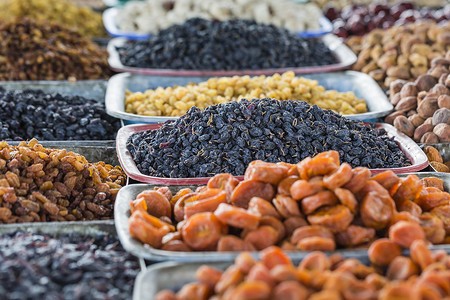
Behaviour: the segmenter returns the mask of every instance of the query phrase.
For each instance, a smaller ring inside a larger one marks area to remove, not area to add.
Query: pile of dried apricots
[[[207,185],[195,189],[182,189],[174,196],[167,186],[141,192],[130,204],[131,214],[129,221],[130,234],[135,238],[155,248],[171,251],[246,251],[261,250],[277,244],[284,250],[311,251],[315,250],[330,251],[339,248],[367,247],[377,239],[388,237],[400,245],[409,247],[411,240],[420,239],[435,244],[450,243],[450,194],[444,191],[443,181],[437,178],[425,178],[421,180],[414,174],[401,179],[390,170],[371,177],[370,169],[360,167],[352,168],[348,163],[340,163],[338,152],[328,151],[311,158],[306,158],[297,164],[253,162],[249,165],[241,183],[230,174],[219,174],[210,179]]]
[[[328,257],[322,252],[312,252],[303,259],[298,266],[294,265],[287,255],[279,248],[274,246],[267,248],[260,253],[261,261],[257,261],[247,252],[243,252],[236,258],[235,263],[223,271],[206,265],[201,266],[196,272],[197,281],[184,285],[177,293],[167,290],[159,291],[154,300],[196,299],[201,300],[211,299],[236,300],[261,299],[306,300],[355,299],[378,299],[383,300],[400,299],[446,299],[450,294],[450,257],[442,250],[430,251],[424,240],[415,240],[410,247],[410,257],[402,256],[396,252],[386,260],[385,269],[381,269],[379,264],[375,263],[371,266],[367,266],[355,258],[346,259],[337,254]],[[369,255],[372,261],[373,255]]]

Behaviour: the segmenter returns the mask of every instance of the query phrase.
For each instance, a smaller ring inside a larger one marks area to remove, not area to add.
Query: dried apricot
[[[384,187],[388,191],[395,185],[400,181],[400,179],[393,171],[389,170],[375,175],[370,179],[377,182]]]
[[[371,245],[368,250],[368,255],[371,262],[376,265],[381,266],[386,266],[390,264],[395,258],[401,255],[401,250],[400,246],[396,243],[385,238],[383,238],[374,241]]]
[[[259,197],[269,201],[273,199],[275,191],[271,184],[252,180],[243,181],[238,184],[231,195],[231,199],[230,200],[233,205],[243,208],[248,208],[248,204],[251,198],[255,197]]]
[[[242,208],[233,206],[225,203],[221,203],[217,208],[213,214],[223,223],[233,227],[242,228],[254,229],[258,227],[259,221],[261,217],[259,214],[256,214]]]
[[[287,237],[288,236],[290,236],[297,228],[308,225],[306,221],[303,217],[291,217],[284,220],[283,223],[285,227]]]
[[[250,232],[246,235],[245,240],[246,241],[250,242],[257,250],[261,250],[276,244],[278,238],[278,234],[277,232],[273,227],[269,226],[262,226]]]
[[[309,254],[301,261],[298,267],[300,269],[312,271],[322,271],[329,270],[330,268],[330,263],[326,255],[322,252],[317,251]]]
[[[393,196],[393,198],[396,202],[401,202],[406,200],[410,200],[412,201],[418,197],[422,188],[422,184],[419,178],[415,175],[409,175],[404,179],[400,179],[400,184],[397,190]]]
[[[292,265],[292,261],[291,260],[280,248],[276,247],[268,247],[260,252],[260,257],[262,262],[269,270],[273,268],[274,266],[283,264],[284,265]]]
[[[259,160],[251,162],[248,166],[244,175],[244,180],[253,180],[272,184],[277,185],[282,179],[286,177],[288,170],[289,172],[289,167],[282,164],[277,164],[269,163]]]
[[[244,275],[242,271],[235,265],[232,265],[226,269],[223,273],[220,279],[217,283],[214,288],[215,292],[220,294],[224,292],[229,288],[229,287],[238,285],[239,283],[243,281],[244,277]]]
[[[375,236],[375,231],[373,228],[369,228],[353,225],[351,225],[343,231],[336,233],[335,237],[337,244],[346,247],[352,247],[371,241]]]
[[[318,184],[309,183],[308,181],[304,180],[296,180],[291,186],[290,190],[290,194],[294,200],[299,200],[306,197],[313,195],[321,191],[322,187]]]
[[[365,196],[363,200],[360,208],[360,212],[361,218],[365,226],[374,228],[377,230],[385,228],[390,222],[393,217],[395,204],[392,199],[388,196],[383,196],[375,192],[370,192]]]
[[[223,272],[220,270],[207,265],[203,265],[197,269],[196,274],[196,278],[199,282],[212,288],[218,283],[221,277]]]
[[[397,208],[400,212],[405,211],[416,217],[419,217],[422,213],[422,209],[419,205],[412,201],[408,200],[402,202],[397,205]]]
[[[335,188],[334,193],[338,199],[340,203],[349,208],[352,213],[355,214],[357,213],[358,203],[353,193],[350,191],[346,189],[342,188]]]
[[[246,281],[259,281],[264,282],[267,284],[271,287],[275,285],[275,281],[271,278],[269,269],[262,263],[261,262],[257,262],[251,269],[248,274],[246,278]]]
[[[281,241],[285,236],[286,234],[286,232],[284,224],[278,219],[274,217],[270,216],[262,216],[259,222],[259,226],[263,226],[265,225],[273,227],[278,233],[278,237],[277,242]]]
[[[429,250],[427,245],[425,241],[417,239],[417,240],[413,241],[410,246],[410,255],[412,260],[423,270],[429,265],[433,263],[434,261],[431,251]]]
[[[195,250],[203,250],[216,246],[220,238],[222,227],[222,225],[217,217],[213,213],[207,212],[202,212],[204,213],[199,213],[187,219],[185,224],[182,229],[182,235],[183,239],[189,247]]]
[[[164,244],[161,248],[161,250],[168,251],[189,252],[192,250],[186,245],[186,243],[180,240],[173,240]]]
[[[450,205],[446,205],[444,206],[439,206],[435,208],[432,209],[430,213],[436,216],[441,219],[444,225],[444,228],[446,232],[446,235],[450,235]]]
[[[332,239],[334,238],[333,233],[327,228],[323,226],[317,225],[311,225],[309,226],[304,226],[296,229],[293,233],[291,237],[291,243],[296,244],[301,240],[305,238],[318,236],[321,237]]]
[[[273,293],[273,299],[294,300],[307,300],[310,293],[305,287],[298,282],[296,281],[283,281],[274,288]]]
[[[418,223],[414,222],[403,221],[399,221],[393,225],[389,228],[389,236],[390,240],[405,248],[409,248],[412,243],[416,240],[425,240],[425,234],[423,229]]]
[[[189,283],[185,285],[181,288],[181,289],[177,294],[177,298],[179,299],[194,300],[207,300],[210,293],[210,288],[207,286],[203,284],[199,283]]]
[[[442,179],[434,177],[427,177],[421,179],[422,185],[425,187],[433,187],[437,188],[441,191],[444,191],[444,184],[443,186],[444,181]]]
[[[209,180],[207,184],[208,189],[209,188],[214,188],[224,190],[227,195],[227,200],[229,200],[233,191],[239,183],[239,179],[238,181],[233,175],[226,173],[222,173],[224,174],[217,174],[210,179]]]
[[[209,189],[198,196],[197,200],[190,202],[185,202],[184,211],[186,219],[192,216],[197,213],[204,212],[214,212],[221,203],[226,203],[226,194],[224,191],[217,189]]]
[[[315,237],[311,237],[305,238],[301,240],[297,243],[298,248],[302,251],[331,251],[335,250],[336,247],[334,239],[325,238],[316,236]]]
[[[424,231],[427,240],[434,244],[438,244],[443,242],[445,238],[446,234],[442,220],[436,216],[429,213],[425,213],[419,216],[419,223]]]
[[[353,175],[352,171],[352,167],[347,163],[343,163],[334,173],[327,175],[324,176],[323,180],[325,187],[326,187],[331,190],[338,188],[344,185],[349,182]]]
[[[331,207],[325,207],[320,209],[316,212],[306,217],[311,225],[321,225],[327,227],[331,232],[336,233],[345,230],[349,226],[352,221],[354,216],[351,212],[346,206],[340,205],[336,205]]]
[[[257,197],[254,197],[250,199],[248,210],[256,214],[258,214],[262,216],[271,216],[276,218],[280,218],[281,216],[280,215],[270,201]]]
[[[278,194],[273,201],[273,203],[280,215],[286,218],[288,218],[294,216],[302,216],[298,204],[298,202],[294,200],[290,197]]]
[[[171,207],[170,203],[166,196],[159,192],[154,190],[146,190],[137,195],[136,200],[144,199],[146,203],[147,207],[147,211],[152,215],[156,217],[166,216],[170,218],[172,214]]]
[[[302,210],[304,214],[309,214],[313,212],[317,209],[323,206],[329,205],[333,205],[337,203],[337,198],[333,192],[329,191],[323,191],[313,195],[305,198],[301,200],[301,204]]]
[[[221,252],[238,251],[254,251],[256,250],[254,246],[248,242],[245,241],[233,235],[226,235],[221,237],[218,243],[217,247],[217,251]]]
[[[252,257],[250,253],[246,252],[242,252],[236,257],[235,261],[235,265],[245,274],[247,274],[255,264],[256,262],[254,258]]]
[[[260,281],[247,281],[239,284],[234,290],[230,297],[234,300],[264,300],[270,298],[271,288],[269,285],[264,282]]]
[[[371,172],[368,168],[362,167],[357,167],[352,170],[352,177],[348,183],[342,187],[348,190],[350,190],[353,194],[357,193],[360,189],[362,189],[371,176]]]
[[[416,275],[420,272],[417,266],[410,258],[402,256],[396,256],[389,265],[387,270],[386,277],[390,280],[405,280],[409,278],[414,275]]]
[[[279,184],[278,185],[277,190],[278,194],[286,195],[287,196],[291,196],[291,192],[290,191],[291,187],[295,181],[299,180],[299,177],[297,176],[290,176],[281,180]]]
[[[433,208],[444,205],[449,205],[450,203],[450,194],[445,192],[442,192],[438,193],[430,193],[425,195],[421,195],[417,200],[416,198],[416,203],[419,205],[426,211],[432,210]]]

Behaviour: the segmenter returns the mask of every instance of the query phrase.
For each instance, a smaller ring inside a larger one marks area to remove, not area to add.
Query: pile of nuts
[[[353,5],[369,5],[373,3],[373,0],[315,0],[311,1],[323,8],[325,8],[330,5],[332,5],[340,9]],[[412,3],[418,6],[439,7],[443,6],[448,2],[445,0],[407,0],[409,1],[401,0],[385,0],[384,2],[391,4],[402,3]]]
[[[72,152],[68,152],[64,149],[47,149],[40,145],[36,139],[32,139],[29,143],[22,142],[17,146],[10,146],[4,141],[0,142],[0,206],[0,223],[44,222],[49,221],[65,221],[107,219],[113,218],[113,211],[115,199],[118,191],[125,183],[126,177],[120,167],[114,167],[103,162],[90,163],[82,156]]]
[[[242,251],[261,250],[277,244],[286,250],[315,251],[332,251],[338,248],[365,247],[376,239],[388,235],[392,239],[402,241],[415,237],[436,244],[450,242],[450,194],[444,191],[443,180],[431,177],[420,180],[415,174],[401,179],[390,170],[371,177],[370,170],[362,167],[352,168],[348,163],[340,163],[338,151],[327,151],[312,158],[308,157],[297,164],[280,163],[276,164],[259,161],[251,162],[245,173],[244,180],[240,182],[230,174],[219,174],[211,178],[206,186],[200,186],[194,191],[188,188],[180,189],[174,197],[168,187],[156,187],[138,194],[136,199],[130,202],[129,233],[135,238],[155,248],[170,251]]]
[[[354,258],[345,258],[338,254],[328,256],[322,252],[309,253],[297,266],[293,264],[287,253],[276,247],[272,247],[260,252],[260,261],[256,261],[249,252],[242,253],[236,258],[234,263],[223,271],[208,265],[203,265],[197,269],[195,274],[198,282],[185,283],[176,293],[171,290],[162,290],[155,296],[154,300],[185,299],[256,299],[260,300],[277,299],[317,300],[334,299],[378,299],[382,300],[395,299],[447,299],[450,294],[449,288],[450,256],[443,250],[430,251],[423,240],[415,240],[407,248],[411,249],[409,256],[402,256],[401,249],[402,245],[386,239],[379,242],[377,247],[369,250],[369,257],[374,265],[368,267],[364,262]]]
[[[423,150],[427,156],[431,166],[438,172],[450,173],[450,160],[444,161],[443,157],[442,156],[436,148],[432,146],[425,146]]]
[[[198,83],[190,83],[185,86],[176,86],[164,88],[160,87],[137,93],[126,92],[125,103],[126,112],[142,115],[159,116],[180,116],[186,113],[193,106],[203,109],[211,105],[233,101],[238,101],[244,98],[270,97],[280,100],[300,100],[305,101],[312,105],[316,105],[324,109],[329,109],[341,114],[355,114],[367,112],[367,106],[364,100],[357,98],[352,92],[342,93],[332,90],[327,90],[316,81],[301,77],[296,77],[292,71],[280,75],[251,77],[247,76],[239,76],[214,78]]]
[[[51,22],[26,19],[16,19],[0,24],[0,81],[9,80],[13,81],[22,80],[63,80],[100,79],[107,78],[112,74],[107,61],[107,52],[88,39],[81,36],[79,32]]]
[[[38,20],[45,20],[57,22],[69,28],[77,29],[83,36],[90,37],[101,37],[106,36],[106,32],[103,26],[102,15],[94,11],[88,7],[80,7],[72,3],[68,0],[5,0],[0,3],[0,20],[11,20],[15,18],[20,18],[27,17]]]
[[[390,88],[390,101],[395,107],[395,112],[386,117],[385,121],[393,125],[400,131],[412,138],[417,142],[424,143],[443,143],[450,142],[450,51],[448,51],[445,58],[436,58],[432,60],[431,67],[426,74],[420,75],[415,82],[408,82],[404,80],[397,80],[391,83]]]
[[[348,39],[347,43],[358,56],[358,60],[353,67],[354,70],[361,71],[368,74],[379,83],[382,88],[389,88],[390,83],[398,79],[409,80],[414,80],[421,75],[426,73],[430,66],[431,60],[445,56],[446,51],[450,49],[450,21],[439,25],[431,21],[423,21],[399,26],[395,26],[386,30],[376,29],[362,37],[358,36],[354,36]]]
[[[320,27],[318,20],[323,16],[321,11],[315,4],[307,3],[297,3],[287,0],[230,0],[226,1],[204,0],[149,0],[140,2],[136,1],[131,1],[125,4],[115,18],[115,22],[120,29],[126,32],[155,33],[172,25],[181,24],[188,19],[196,17],[213,20],[213,19],[222,21],[230,19],[249,19],[264,24],[272,24],[293,31],[318,30]]]

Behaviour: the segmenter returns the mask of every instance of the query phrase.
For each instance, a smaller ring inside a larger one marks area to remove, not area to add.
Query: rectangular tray
[[[149,33],[129,32],[122,31],[117,25],[115,21],[116,16],[120,13],[121,9],[117,7],[112,7],[107,9],[103,13],[103,24],[108,34],[114,37],[125,37],[123,38],[138,40],[147,39],[153,34]],[[324,35],[332,32],[333,28],[332,24],[326,17],[322,16],[319,20],[320,29],[312,30],[308,30],[296,33],[300,36],[308,38],[309,37],[316,37]]]
[[[111,77],[108,83],[105,102],[107,113],[112,116],[129,122],[144,123],[160,123],[165,121],[178,119],[180,117],[151,116],[147,116],[129,113],[125,112],[125,92],[128,90],[132,92],[143,92],[149,89],[156,89],[157,87],[182,86],[192,82],[200,82],[208,80],[211,77],[186,77],[164,76],[146,76],[137,74],[121,73]],[[383,91],[371,77],[364,73],[352,71],[341,72],[309,74],[302,75],[302,77],[315,80],[327,90],[336,90],[339,92],[353,92],[358,98],[362,98],[366,101],[369,112],[359,114],[345,115],[347,118],[355,120],[367,120],[379,118],[387,115],[394,109]]]
[[[164,76],[222,76],[245,75],[271,75],[275,73],[281,73],[289,71],[293,71],[297,74],[328,72],[347,69],[356,62],[357,58],[355,54],[345,45],[341,39],[331,34],[328,34],[320,38],[338,59],[338,63],[324,66],[304,67],[279,68],[255,70],[220,70],[216,71],[212,70],[185,70],[163,69],[139,68],[126,66],[121,63],[116,47],[121,46],[126,42],[126,38],[115,38],[110,41],[107,48],[109,55],[108,61],[110,66],[114,71],[135,73],[147,75]]]
[[[84,234],[92,236],[96,236],[101,234],[108,233],[114,236],[118,236],[114,225],[114,220],[101,220],[97,221],[89,221],[55,222],[33,223],[2,224],[0,226],[0,235],[6,234],[17,230],[21,230],[26,232],[48,234],[55,235],[62,234],[75,233]]]
[[[120,129],[117,135],[116,144],[117,154],[121,165],[126,174],[131,178],[137,181],[146,183],[172,185],[206,184],[210,177],[184,178],[164,178],[145,175],[139,171],[130,154],[126,147],[127,138],[134,133],[151,129],[153,130],[159,128],[162,124],[139,124],[137,125],[128,125]],[[378,128],[384,128],[389,136],[394,137],[400,148],[412,162],[411,166],[387,169],[388,168],[376,169],[371,169],[373,175],[387,170],[391,170],[396,173],[416,172],[428,167],[428,161],[425,154],[413,140],[390,125],[383,123],[376,123]],[[236,176],[237,179],[242,180],[244,176]]]
[[[127,251],[139,257],[153,261],[161,261],[200,262],[209,262],[232,261],[240,252],[179,252],[159,250],[144,244],[136,239],[132,238],[129,232],[128,220],[130,215],[129,203],[141,192],[162,185],[133,184],[125,187],[120,190],[116,198],[114,215],[116,230],[122,245]],[[450,191],[450,174],[430,172],[424,172],[420,173],[410,173],[416,175],[420,178],[429,177],[433,176],[444,180],[444,187],[446,191]],[[329,253],[339,253],[344,256],[349,257],[364,258],[367,254],[367,249],[356,249],[352,250],[340,249]],[[299,261],[310,252],[297,251],[287,252],[293,261]],[[173,194],[183,188],[189,187],[194,190],[199,185],[191,185],[187,186],[171,186],[169,187]],[[442,249],[450,251],[450,245],[438,245],[432,247],[435,249]],[[256,258],[257,252],[251,252]],[[403,174],[400,176],[406,176],[409,174]]]

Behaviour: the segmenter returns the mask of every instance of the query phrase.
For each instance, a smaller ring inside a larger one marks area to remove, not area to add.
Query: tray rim
[[[144,131],[150,129],[158,129],[162,124],[133,124],[124,126],[118,131],[116,141],[116,151],[120,163],[127,176],[137,181],[146,183],[172,185],[201,184],[206,184],[210,177],[182,178],[166,178],[150,176],[142,174],[138,169],[126,147],[126,143],[129,136],[134,133]],[[408,166],[399,168],[388,168],[370,169],[373,174],[377,174],[390,169],[396,173],[402,173],[420,171],[428,166],[428,160],[425,154],[419,146],[414,141],[391,125],[384,123],[375,123],[378,128],[383,128],[387,131],[389,136],[395,136],[395,141],[399,143],[400,148],[412,162],[412,166]],[[238,180],[242,180],[244,176],[235,176]],[[414,157],[416,161],[413,160]]]
[[[109,41],[107,46],[107,50],[109,54],[108,61],[110,68],[117,72],[127,72],[147,75],[164,76],[223,76],[246,75],[270,75],[277,73],[291,71],[297,74],[301,74],[327,72],[342,70],[347,69],[356,62],[357,58],[351,49],[346,46],[340,38],[330,33],[320,37],[326,45],[338,59],[338,63],[324,66],[306,67],[274,68],[270,69],[250,70],[191,70],[185,70],[146,68],[129,67],[122,64],[116,47],[123,45],[127,39],[122,37],[114,38]]]
[[[119,192],[116,199],[114,213],[114,219],[117,234],[121,243],[125,250],[140,258],[158,262],[164,261],[181,262],[195,262],[199,263],[212,262],[221,262],[232,261],[241,252],[210,252],[206,251],[190,252],[182,252],[168,251],[156,249],[148,245],[145,245],[136,239],[132,238],[129,232],[129,227],[128,223],[129,217],[129,203],[132,199],[125,197],[130,194],[136,194],[141,191],[164,185],[158,184],[146,184],[140,183],[123,187]],[[338,253],[344,256],[359,258],[367,256],[367,249],[337,249],[339,250],[324,252],[328,255]],[[398,174],[401,178],[411,174],[417,175],[420,178],[434,176],[447,181],[450,187],[450,174],[430,172],[414,172],[410,173]],[[302,259],[311,252],[299,251],[287,251],[287,253],[293,261],[298,261]],[[450,244],[446,245],[434,245],[429,249],[442,249],[447,250],[450,254]],[[172,186],[172,189],[178,190],[186,186]],[[254,257],[258,257],[258,251],[251,252]],[[194,188],[199,185],[187,185]]]
[[[168,120],[176,120],[181,117],[157,116],[151,116],[141,115],[125,112],[125,99],[126,81],[132,79],[133,76],[142,76],[142,74],[135,74],[127,72],[114,75],[109,79],[105,95],[105,102],[106,112],[110,115],[117,118],[128,121],[153,124],[164,122]],[[319,73],[305,74],[301,76],[309,79],[318,80],[314,78],[319,75],[327,77],[340,76],[361,78],[368,85],[373,89],[376,95],[383,104],[384,110],[371,111],[364,113],[358,114],[342,115],[350,119],[357,120],[364,120],[373,119],[385,116],[391,112],[394,108],[383,91],[373,79],[368,75],[364,73],[350,70],[345,71],[328,73]],[[118,110],[114,108],[116,103],[123,104],[123,110]],[[367,104],[367,97],[363,97]]]

